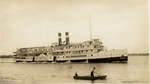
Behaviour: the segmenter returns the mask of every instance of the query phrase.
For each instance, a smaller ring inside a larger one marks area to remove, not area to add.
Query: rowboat
[[[108,75],[102,75],[104,76],[100,75],[98,75],[93,77],[89,76],[73,76],[74,79],[83,80],[105,80],[107,76]]]

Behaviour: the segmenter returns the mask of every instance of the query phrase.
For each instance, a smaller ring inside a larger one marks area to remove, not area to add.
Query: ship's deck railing
[[[125,49],[119,49],[115,50],[103,51],[102,52],[96,53],[90,53],[86,55],[77,54],[79,55],[75,54],[73,54],[69,56],[64,56],[57,59],[60,60],[65,60],[63,59],[67,60],[71,60],[84,59],[89,59],[102,58],[108,58],[106,57],[110,58],[108,57],[114,57],[127,56],[128,54],[127,55],[127,50]]]

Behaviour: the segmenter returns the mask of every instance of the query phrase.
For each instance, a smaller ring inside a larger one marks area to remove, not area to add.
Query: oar
[[[94,74],[102,74],[100,73],[94,72],[96,73]]]

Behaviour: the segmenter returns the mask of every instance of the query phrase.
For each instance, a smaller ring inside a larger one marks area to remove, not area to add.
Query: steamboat
[[[16,62],[50,62],[54,63],[61,62],[68,62],[66,63],[74,62],[78,62],[95,63],[102,63],[119,62],[125,62],[125,64],[128,60],[128,54],[127,49],[115,49],[109,50],[105,49],[101,40],[99,39],[93,39],[86,41],[78,43],[70,43],[69,34],[69,32],[65,32],[65,35],[66,37],[64,42],[62,42],[61,33],[58,33],[58,41],[57,43],[53,43],[49,46],[37,47],[23,48],[17,49],[16,54]]]

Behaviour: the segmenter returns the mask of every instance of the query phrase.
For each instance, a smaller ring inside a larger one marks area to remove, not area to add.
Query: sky
[[[85,41],[90,39],[90,34],[89,29],[91,23],[92,34],[92,38],[99,38],[107,49],[128,49],[128,53],[134,53],[139,52],[141,53],[148,52],[148,1],[146,0],[0,0],[0,54],[11,54],[20,48],[27,47],[45,46],[50,45],[54,42],[57,42],[57,33],[61,31],[63,42],[65,39],[65,32],[69,32],[71,42],[75,43],[76,42],[80,42]]]

